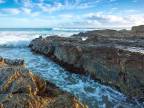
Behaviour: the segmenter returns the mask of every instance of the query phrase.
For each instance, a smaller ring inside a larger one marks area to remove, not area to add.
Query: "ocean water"
[[[42,36],[45,37],[51,35],[69,36],[72,34],[77,33],[82,31],[86,31],[86,29],[62,29],[57,28],[53,29],[0,29],[0,56],[13,59],[17,58],[24,59],[26,64],[29,69],[33,71],[33,73],[37,74],[46,79],[52,82],[62,89],[71,93],[76,96],[79,100],[85,103],[90,107],[88,108],[142,108],[144,107],[144,103],[138,103],[138,101],[133,99],[134,100],[127,100],[127,97],[125,96],[121,93],[115,90],[110,87],[103,85],[89,78],[89,76],[83,76],[69,72],[64,69],[46,57],[43,56],[38,54],[32,53],[28,47],[27,47],[32,39]]]

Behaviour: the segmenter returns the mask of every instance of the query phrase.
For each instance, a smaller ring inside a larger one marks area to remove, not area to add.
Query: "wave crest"
[[[0,42],[0,47],[9,48],[20,48],[27,47],[32,39],[36,38],[40,36],[40,34],[25,33],[13,32],[0,32],[0,37],[1,35]]]

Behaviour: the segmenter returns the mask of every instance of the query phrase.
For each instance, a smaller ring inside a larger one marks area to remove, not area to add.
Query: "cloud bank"
[[[0,0],[0,22],[2,27],[33,27],[85,27],[83,28],[90,27],[94,28],[103,27],[129,27],[135,25],[139,25],[144,24],[144,14],[143,12],[144,10],[142,6],[143,0],[134,0],[122,2],[121,0]]]

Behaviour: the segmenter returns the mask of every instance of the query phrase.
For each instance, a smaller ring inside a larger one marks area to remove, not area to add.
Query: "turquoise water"
[[[67,91],[71,93],[77,97],[91,108],[106,108],[107,105],[111,108],[143,108],[144,104],[140,103],[139,104],[136,100],[130,101],[128,101],[124,95],[113,89],[107,86],[102,85],[95,81],[94,81],[87,76],[81,76],[77,74],[72,73],[65,70],[61,67],[52,61],[45,57],[44,56],[32,53],[28,47],[27,46],[31,40],[42,35],[44,38],[44,36],[48,36],[52,34],[58,34],[68,36],[71,34],[76,33],[76,31],[67,31],[69,32],[63,31],[58,31],[60,32],[54,31],[42,31],[44,32],[36,31],[1,31],[0,34],[0,56],[9,58],[13,59],[15,58],[19,58],[24,59],[27,66],[27,67],[33,71],[33,73],[37,74],[50,81],[54,83],[62,89]]]

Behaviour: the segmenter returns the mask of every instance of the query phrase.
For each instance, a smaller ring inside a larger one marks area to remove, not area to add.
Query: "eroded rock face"
[[[51,58],[55,61],[69,70],[74,71],[77,73],[87,74],[91,75],[91,77],[102,82],[110,85],[118,89],[125,94],[130,97],[133,97],[142,100],[144,97],[144,55],[143,53],[133,52],[119,48],[115,47],[118,45],[130,47],[134,47],[139,46],[143,47],[142,40],[132,41],[130,36],[130,41],[129,43],[129,38],[125,38],[128,40],[126,40],[122,38],[103,38],[93,34],[95,32],[92,32],[93,36],[89,37],[88,38],[88,39],[84,41],[83,42],[81,38],[74,38],[72,37],[68,38],[53,36],[55,37],[39,38],[35,39],[31,42],[30,46],[33,51],[43,54]],[[83,35],[87,35],[87,32],[86,34]],[[111,31],[114,32],[116,31]]]
[[[139,25],[141,26],[136,26],[132,27],[132,31],[131,29],[132,34],[134,34],[134,36],[139,36],[144,37],[144,25]]]
[[[44,80],[37,76],[31,73],[24,65],[24,61],[22,60],[14,60],[4,59],[0,57],[0,108],[86,108],[86,106],[82,105],[75,97],[63,91],[62,91],[53,84],[49,82]]]

